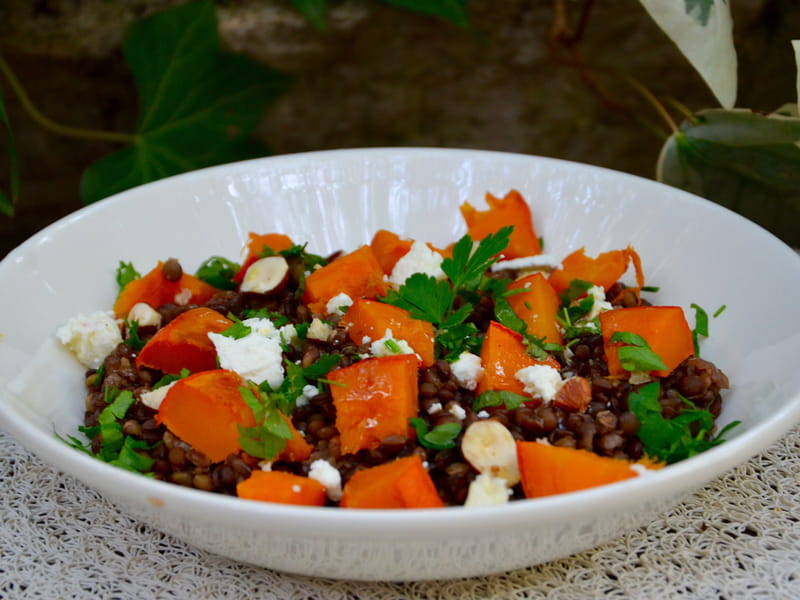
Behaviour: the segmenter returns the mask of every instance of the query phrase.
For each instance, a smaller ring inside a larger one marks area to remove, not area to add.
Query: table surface
[[[0,431],[0,598],[268,598],[354,600],[371,599],[598,598],[800,599],[800,427],[795,427],[789,434],[757,456],[685,498],[683,502],[653,522],[600,547],[569,558],[494,576],[441,582],[399,583],[370,583],[326,580],[289,575],[235,562],[192,547],[127,516],[78,481],[49,467]]]

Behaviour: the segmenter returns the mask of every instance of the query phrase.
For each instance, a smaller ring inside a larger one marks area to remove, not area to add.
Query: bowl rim
[[[319,536],[373,538],[390,536],[419,538],[419,529],[409,527],[409,522],[425,527],[435,535],[463,533],[465,522],[470,525],[470,537],[483,531],[512,528],[519,519],[542,523],[570,511],[613,512],[654,497],[671,497],[702,485],[757,454],[786,433],[800,420],[800,389],[792,400],[757,426],[741,432],[721,445],[647,475],[590,489],[542,498],[520,500],[498,506],[474,507],[447,507],[443,509],[399,509],[369,510],[292,506],[232,498],[150,479],[110,465],[73,449],[65,450],[64,443],[27,422],[23,416],[5,406],[4,393],[0,394],[0,426],[25,447],[53,466],[99,490],[111,488],[118,482],[121,487],[139,486],[145,496],[162,501],[164,510],[196,515],[211,514],[222,523],[258,522],[310,530],[317,528]],[[116,205],[156,187],[179,184],[184,181],[284,162],[366,154],[449,155],[504,157],[559,164],[624,178],[631,178],[652,186],[665,185],[652,180],[602,167],[553,158],[490,150],[412,147],[387,148],[355,148],[292,153],[219,165],[173,176],[121,192],[63,217],[36,233],[14,249],[0,263],[0,278],[5,265],[17,260],[43,238],[89,215],[114,210]],[[709,210],[719,210],[756,228],[794,257],[800,274],[800,255],[774,235],[727,208],[709,203]],[[675,195],[707,202],[702,198],[675,188]]]

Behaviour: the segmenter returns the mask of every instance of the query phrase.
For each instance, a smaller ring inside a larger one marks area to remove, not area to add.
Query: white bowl
[[[483,575],[545,562],[596,546],[652,519],[686,494],[762,450],[800,419],[800,256],[769,233],[726,209],[652,181],[593,167],[537,157],[478,151],[426,149],[367,149],[310,153],[255,160],[198,171],[133,189],[79,211],[40,232],[0,262],[0,425],[41,458],[86,483],[141,520],[199,547],[239,560],[293,573],[339,578],[375,580],[419,580]],[[114,274],[119,260],[133,261],[141,270],[174,255],[191,271],[211,254],[236,258],[249,231],[282,231],[319,253],[356,248],[382,226],[442,246],[465,232],[457,206],[465,201],[482,206],[485,191],[499,196],[514,187],[528,200],[548,253],[560,257],[583,245],[590,255],[632,244],[641,255],[649,283],[660,286],[655,302],[683,305],[691,322],[691,302],[713,311],[724,304],[727,310],[711,321],[711,336],[702,343],[702,354],[727,372],[732,382],[719,422],[743,421],[723,445],[653,474],[586,491],[494,507],[372,511],[296,507],[246,501],[159,482],[115,468],[69,448],[53,435],[73,433],[82,420],[84,396],[81,367],[54,340],[54,331],[72,315],[111,307],[116,293]]]

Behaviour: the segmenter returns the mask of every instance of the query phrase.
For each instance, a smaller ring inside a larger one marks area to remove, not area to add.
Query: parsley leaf
[[[475,247],[471,238],[467,235],[463,236],[453,247],[452,257],[445,258],[440,266],[452,283],[454,290],[467,289],[475,289],[480,278],[484,273],[497,259],[497,255],[507,248],[513,227],[509,226],[500,229],[496,232],[488,235]]]
[[[190,370],[186,368],[182,368],[179,374],[166,374],[159,379],[152,387],[153,390],[166,386],[173,382],[186,377],[191,374]]]
[[[138,273],[131,262],[126,262],[120,261],[116,271],[116,281],[119,287],[119,291],[122,291],[125,286],[132,281],[141,277],[140,273]]]
[[[652,382],[631,393],[628,400],[629,408],[639,419],[640,425],[637,435],[642,442],[646,453],[670,464],[691,457],[723,442],[723,435],[738,425],[739,421],[731,423],[713,437],[713,416],[709,411],[696,408],[688,399],[680,398],[689,407],[672,419],[663,418],[660,401],[660,382]]]
[[[202,263],[195,273],[196,277],[218,289],[227,290],[235,290],[238,285],[234,278],[241,267],[238,263],[233,262],[225,258],[217,256],[212,256]]]
[[[425,447],[440,450],[452,448],[456,446],[456,439],[462,428],[461,423],[450,422],[439,425],[430,430],[424,419],[418,418],[413,418],[408,421],[415,429],[419,443]]]
[[[138,334],[139,324],[137,320],[130,321],[125,318],[124,322],[127,335],[124,341],[125,344],[133,350],[137,351],[141,350],[145,343]]]
[[[240,339],[252,334],[252,328],[246,325],[233,314],[229,314],[228,318],[235,322],[220,333],[221,335],[235,339]]]
[[[613,333],[610,339],[611,343],[618,343],[627,344],[617,348],[618,358],[623,369],[632,372],[646,372],[656,370],[665,370],[666,366],[663,361],[650,347],[646,340],[642,337],[636,334],[618,331]]]

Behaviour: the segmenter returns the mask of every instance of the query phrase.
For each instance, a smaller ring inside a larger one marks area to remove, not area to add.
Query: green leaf
[[[241,267],[239,264],[222,257],[216,256],[212,256],[202,263],[195,273],[195,276],[207,283],[219,289],[226,290],[235,290],[238,285],[233,279]]]
[[[693,342],[696,356],[700,357],[699,336],[708,337],[709,333],[708,316],[705,310],[693,302],[690,306],[695,310],[695,326],[692,330]]]
[[[131,262],[126,262],[120,261],[116,271],[116,283],[117,281],[119,291],[121,292],[127,284],[134,280],[141,278],[141,276],[134,267]]]
[[[449,21],[460,27],[465,28],[469,28],[469,20],[467,10],[467,0],[381,0],[386,3],[398,7],[414,11],[439,17]]]
[[[10,123],[3,98],[2,92],[0,90],[0,120],[6,132],[6,151],[8,156],[9,166],[9,196],[0,189],[0,213],[10,217],[14,215],[14,206],[17,201],[19,193],[19,174],[17,162],[16,148]]]
[[[229,314],[228,318],[235,322],[220,333],[221,335],[235,339],[240,339],[252,334],[252,328],[246,325],[233,314]]]
[[[656,370],[665,370],[666,366],[660,356],[653,351],[645,339],[639,335],[629,332],[623,332],[619,331],[612,334],[610,340],[613,343],[628,344],[617,348],[617,354],[622,368],[631,372],[646,372]]]
[[[429,430],[426,422],[420,418],[413,418],[408,421],[416,431],[418,442],[425,447],[440,450],[452,448],[456,446],[456,439],[462,428],[461,423],[450,422],[439,425]]]
[[[131,321],[125,319],[124,322],[127,332],[127,336],[124,343],[133,350],[137,352],[142,349],[145,343],[138,334],[139,322],[135,320]]]
[[[199,168],[266,154],[266,149],[250,140],[250,135],[259,119],[264,106],[282,92],[286,84],[286,77],[240,56],[220,52],[214,5],[210,0],[199,0],[174,7],[133,23],[128,29],[123,47],[125,59],[132,71],[139,97],[140,111],[135,143],[99,160],[86,170],[81,181],[81,195],[84,202],[89,203],[140,184]]]
[[[325,20],[325,16],[327,9],[327,0],[290,0],[295,7],[314,27],[320,31],[325,31],[327,28]]]
[[[696,122],[684,122],[678,132],[670,137],[662,149],[659,160],[657,176],[660,181],[701,196],[730,209],[766,228],[789,245],[800,246],[800,228],[796,227],[800,219],[800,160],[800,119],[756,114],[748,111],[705,110],[696,114]]]
[[[642,5],[656,23],[674,43],[707,84],[723,107],[732,107],[735,102],[737,90],[737,60],[733,37],[733,24],[728,0],[639,0]]]
[[[669,463],[673,463],[688,458],[723,442],[723,436],[739,423],[731,423],[715,436],[712,435],[713,427],[713,416],[709,411],[697,408],[685,398],[681,398],[687,407],[673,419],[664,419],[659,398],[661,385],[657,382],[652,382],[631,393],[628,400],[629,408],[638,418],[640,425],[637,435],[643,444],[646,454]],[[691,433],[694,428],[698,433]]]
[[[467,235],[463,236],[453,247],[452,257],[445,258],[442,262],[441,267],[452,283],[454,289],[458,292],[461,288],[474,289],[477,285],[477,281],[492,264],[496,262],[497,256],[506,249],[509,243],[513,226],[506,226],[494,233],[487,235],[473,250],[473,240]]]
[[[476,413],[485,408],[503,406],[510,411],[520,407],[525,402],[529,400],[530,398],[505,390],[489,390],[480,394],[473,402],[473,409]]]
[[[455,296],[450,284],[445,280],[437,280],[433,277],[422,273],[413,273],[398,290],[390,290],[383,302],[408,310],[412,317],[430,322],[439,325],[444,321],[448,312],[452,307]]]
[[[183,368],[178,374],[166,374],[159,379],[153,386],[154,390],[164,386],[168,385],[173,382],[186,377],[192,373],[187,368]]]

